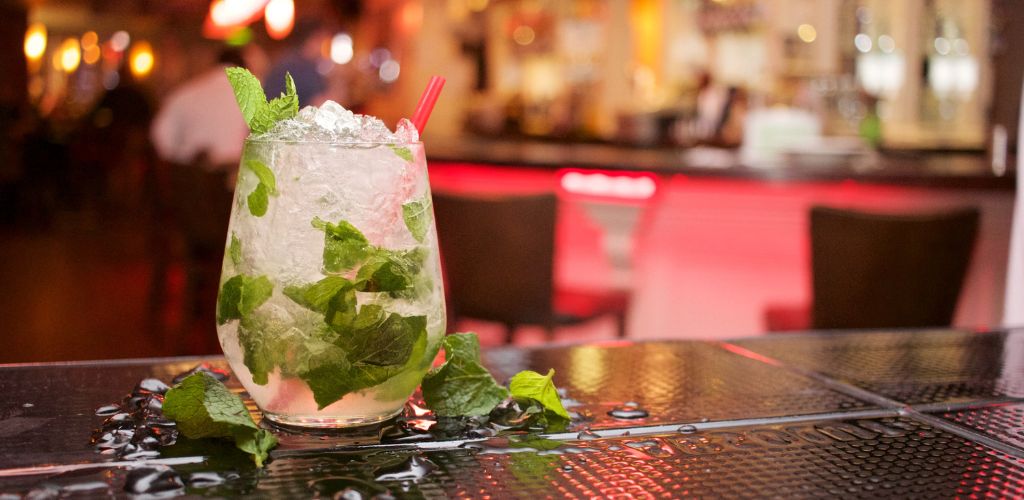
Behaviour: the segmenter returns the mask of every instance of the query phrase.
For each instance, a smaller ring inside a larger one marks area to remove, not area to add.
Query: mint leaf
[[[267,105],[266,96],[258,79],[246,69],[239,67],[232,67],[225,70],[228,79],[232,87],[238,105],[246,122],[254,132],[261,133],[267,129],[258,130],[253,125],[257,115],[265,114]]]
[[[434,344],[432,351],[428,351],[428,337],[424,334],[415,342],[408,360],[404,367],[388,381],[388,384],[380,387],[375,395],[376,400],[383,401],[406,400],[420,384],[424,373],[430,366],[440,347],[440,341]]]
[[[439,416],[469,416],[486,415],[499,403],[509,395],[508,391],[496,383],[492,376],[481,364],[479,358],[479,341],[474,333],[457,333],[444,337],[443,342],[446,358],[445,364],[427,373],[421,387],[426,405]]]
[[[238,336],[239,342],[243,352],[243,362],[249,370],[255,383],[259,385],[267,385],[269,373],[284,362],[284,356],[288,351],[288,345],[281,339],[279,334],[267,325],[249,318],[243,318],[239,325]]]
[[[414,159],[413,154],[409,148],[392,145],[389,145],[389,148],[398,156],[404,160],[411,163]]]
[[[406,226],[417,241],[422,243],[429,229],[432,220],[431,199],[428,197],[419,201],[408,202],[402,205],[403,217]]]
[[[315,339],[305,343],[298,370],[299,376],[311,390],[318,405],[318,409],[322,409],[339,400],[347,393],[351,392],[349,375],[350,365],[343,350],[333,344],[320,340]]]
[[[242,252],[241,245],[240,241],[234,232],[232,232],[230,238],[230,242],[229,246],[228,253],[232,262],[234,266],[239,266],[242,261]]]
[[[193,439],[216,437],[234,439],[238,448],[254,455],[254,460],[258,466],[262,466],[268,455],[269,450],[276,446],[278,440],[272,434],[258,428],[240,397],[229,390],[218,380],[205,372],[198,372],[186,378],[172,388],[166,393],[163,405],[163,414],[177,423],[178,430],[187,437]]]
[[[324,321],[336,331],[344,331],[350,327],[356,316],[356,301],[354,285],[348,280],[339,276],[329,276],[313,284],[302,286],[289,286],[284,289],[283,293],[297,303],[313,311],[324,314]]]
[[[257,428],[242,400],[228,389],[217,379],[203,372],[198,372],[187,377],[166,393],[163,408],[164,415],[176,421],[179,430],[189,438],[224,437],[231,437],[236,427]]]
[[[378,305],[369,304],[361,307],[350,332],[335,340],[340,348],[336,351],[324,347],[320,348],[321,356],[315,359],[300,376],[312,390],[319,409],[329,406],[349,393],[376,386],[408,370],[409,364],[414,362],[418,365],[426,347],[426,316],[404,317],[395,313],[388,314]],[[415,388],[415,381],[407,394]],[[344,358],[337,355],[347,352]]]
[[[259,183],[253,191],[247,196],[247,204],[250,212],[253,216],[260,217],[266,214],[269,202],[269,192],[265,184]]]
[[[519,372],[510,380],[509,387],[511,396],[518,399],[527,399],[539,403],[543,408],[549,424],[561,419],[567,422],[571,418],[562,403],[552,380],[555,372],[552,368],[547,375],[542,375],[536,372],[527,370]]]
[[[258,160],[252,159],[248,159],[243,162],[243,166],[251,171],[257,176],[259,183],[264,185],[270,195],[277,195],[276,184],[276,179],[272,170],[265,164]]]
[[[257,467],[263,467],[269,455],[269,451],[278,445],[278,439],[270,432],[264,429],[260,429],[254,432],[244,432],[234,436],[237,448],[248,453],[253,455],[254,462]]]
[[[342,220],[335,224],[324,221],[317,217],[312,220],[313,227],[323,230],[325,234],[325,245],[323,255],[323,265],[326,272],[341,272],[349,270],[366,260],[374,250],[364,235],[356,228],[346,221]]]
[[[290,74],[286,74],[286,93],[279,97],[267,102],[267,98],[258,79],[244,68],[234,67],[225,69],[244,119],[253,133],[259,134],[268,131],[279,121],[293,117],[298,113],[298,98],[295,92],[295,86]]]
[[[409,360],[413,347],[420,337],[426,337],[426,316],[402,316],[396,313],[386,314],[378,305],[364,305],[356,322],[353,342],[348,358],[354,365],[399,366],[403,365]],[[373,318],[372,322],[360,322],[363,317]]]
[[[269,115],[274,122],[292,118],[299,113],[299,103],[294,81],[290,73],[286,72],[285,79],[285,93],[269,102]]]
[[[411,252],[396,252],[383,250],[374,254],[365,262],[358,272],[356,277],[360,291],[373,292],[397,292],[405,290],[413,286],[414,279],[420,271],[421,265],[417,260],[418,255]]]
[[[272,295],[273,285],[266,276],[252,277],[242,274],[229,278],[222,286],[218,298],[217,320],[218,324],[222,325],[233,319],[240,319],[247,316],[264,302]]]

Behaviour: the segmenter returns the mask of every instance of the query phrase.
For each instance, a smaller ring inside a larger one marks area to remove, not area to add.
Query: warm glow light
[[[530,26],[524,25],[519,25],[513,32],[513,39],[517,44],[525,46],[531,44],[535,39],[535,31]]]
[[[266,31],[271,38],[279,40],[288,36],[291,32],[293,28],[295,19],[295,8],[293,0],[269,0],[264,11]]]
[[[155,61],[153,52],[149,43],[145,41],[139,41],[133,45],[129,60],[130,69],[133,75],[138,78],[145,78],[152,70]]]
[[[467,6],[470,11],[476,12],[480,12],[484,10],[488,6],[489,0],[467,0]]]
[[[229,27],[249,23],[256,19],[266,3],[265,0],[215,0],[210,7],[210,19],[216,25],[222,27]]]
[[[101,50],[98,45],[94,44],[90,46],[83,49],[82,54],[82,60],[87,64],[95,64],[100,60],[101,56]]]
[[[88,49],[97,46],[98,40],[98,34],[94,31],[88,31],[82,35],[81,40],[81,45],[83,49]]]
[[[73,72],[79,66],[81,59],[81,53],[78,39],[73,38],[69,38],[64,40],[60,48],[60,53],[61,69],[69,73]]]
[[[41,23],[33,23],[26,32],[24,42],[24,52],[27,58],[31,61],[37,61],[42,58],[46,48],[47,42],[47,32],[45,26]]]
[[[807,24],[801,24],[797,30],[798,37],[805,43],[809,43],[813,42],[816,38],[817,34],[816,30],[813,25]]]
[[[331,39],[330,46],[330,59],[335,63],[341,65],[345,64],[351,61],[354,54],[353,41],[350,35],[343,33],[338,33]]]
[[[116,32],[111,36],[110,40],[110,44],[113,49],[118,52],[122,52],[127,49],[127,48],[130,43],[130,35],[125,31],[121,30]]]

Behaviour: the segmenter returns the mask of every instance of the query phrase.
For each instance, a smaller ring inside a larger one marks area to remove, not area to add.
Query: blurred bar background
[[[974,249],[951,324],[978,329],[1002,325],[1015,186],[1024,55],[1024,7],[1017,0],[294,0],[25,0],[0,4],[0,282],[0,324],[6,339],[0,362],[107,358],[218,352],[212,316],[223,240],[195,231],[178,208],[213,214],[203,202],[229,198],[233,164],[180,186],[183,175],[152,142],[151,125],[175,92],[211,71],[229,48],[259,77],[271,77],[284,61],[303,60],[302,82],[314,82],[302,105],[334,100],[357,112],[378,116],[391,126],[411,113],[428,78],[439,73],[448,79],[424,137],[434,191],[506,194],[552,192],[559,197],[553,279],[566,289],[628,292],[627,333],[630,338],[725,338],[759,334],[771,328],[770,311],[790,311],[805,328],[813,297],[808,214],[814,204],[903,214],[975,206],[981,213]],[[614,339],[617,325],[611,317],[557,330],[555,341]],[[491,345],[505,338],[493,324],[468,319],[449,329],[477,329]],[[543,328],[523,327],[514,338],[521,345],[548,341]],[[200,151],[185,163],[213,162]],[[240,144],[243,137],[215,138]]]

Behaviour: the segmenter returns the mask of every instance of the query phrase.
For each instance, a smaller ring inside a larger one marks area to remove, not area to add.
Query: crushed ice
[[[307,142],[350,143],[403,144],[415,143],[419,140],[418,132],[410,121],[402,118],[393,133],[379,118],[354,113],[335,102],[328,100],[319,107],[309,106],[304,108],[293,118],[278,122],[270,131],[252,137],[259,140],[273,140]]]

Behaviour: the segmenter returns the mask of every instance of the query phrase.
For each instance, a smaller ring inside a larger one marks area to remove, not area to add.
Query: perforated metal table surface
[[[576,419],[568,432],[544,435],[379,443],[380,429],[345,435],[297,434],[276,430],[281,441],[266,469],[257,469],[228,446],[168,446],[159,456],[128,461],[97,453],[89,443],[91,433],[102,421],[95,408],[121,399],[142,377],[156,377],[166,381],[202,361],[223,365],[223,359],[172,358],[102,362],[0,366],[0,498],[127,498],[130,475],[153,470],[176,479],[160,495],[278,498],[485,498],[610,497],[616,498],[735,497],[866,497],[871,498],[1024,497],[1024,330],[991,332],[935,331],[788,334],[722,342],[620,342],[525,349],[505,348],[485,351],[486,363],[500,381],[523,369],[556,370],[555,379]],[[437,466],[421,478],[390,480],[386,471],[401,469],[411,461]],[[644,419],[618,419],[608,411],[630,401],[649,413]]]

